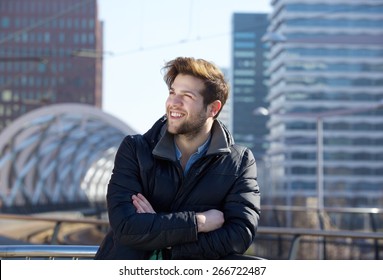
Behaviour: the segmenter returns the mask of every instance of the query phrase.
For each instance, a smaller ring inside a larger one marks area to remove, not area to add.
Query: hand
[[[150,203],[142,194],[138,193],[137,195],[133,195],[132,198],[134,207],[135,206],[137,214],[138,213],[156,213],[152,207]]]
[[[213,209],[200,213],[196,213],[198,232],[208,232],[221,228],[224,223],[224,217],[223,212],[220,211],[215,209]]]

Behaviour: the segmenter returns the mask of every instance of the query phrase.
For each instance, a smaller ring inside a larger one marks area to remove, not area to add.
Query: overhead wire
[[[141,43],[138,49],[133,49],[116,53],[114,53],[113,57],[123,56],[143,52],[156,50],[164,48],[173,47],[178,45],[192,43],[200,41],[215,39],[221,37],[228,36],[232,35],[233,31],[216,34],[205,36],[198,36],[195,38],[190,38],[192,22],[193,20],[190,18],[192,17],[191,12],[193,5],[192,1],[190,5],[189,16],[189,29],[187,38],[175,41],[157,45],[147,46],[149,47],[143,47]],[[346,8],[340,8],[338,9],[333,9],[332,11],[328,11],[315,15],[314,18],[326,18],[329,14],[334,13],[338,13],[343,12],[349,10]],[[253,29],[265,26],[266,24],[262,23],[257,25],[256,24],[251,27],[242,29],[241,28],[240,32],[252,31]],[[383,6],[383,3],[373,3],[375,4],[368,7],[366,5],[365,9],[372,9],[375,7]],[[302,21],[308,21],[312,19],[312,17],[308,18],[302,19]]]
[[[208,40],[215,39],[220,37],[229,36],[233,33],[233,31],[216,34],[206,36],[202,36],[198,35],[196,38],[191,38],[191,34],[193,22],[192,12],[194,5],[193,0],[190,1],[189,18],[189,23],[187,36],[183,39],[178,40],[171,42],[155,45],[144,47],[142,44],[142,33],[140,38],[139,47],[135,49],[117,52],[112,52],[113,56],[108,57],[112,58],[143,52],[156,50],[175,46],[185,44]],[[19,35],[44,25],[49,22],[57,19],[72,11],[77,9],[82,6],[95,0],[84,0],[83,2],[75,4],[60,12],[56,14],[23,29],[19,30],[0,40],[0,44],[4,43],[11,40],[15,37]],[[315,18],[322,18],[326,17],[330,13],[337,13],[348,10],[345,8],[341,9],[335,9],[331,11],[327,11],[320,14],[315,15]],[[261,27],[266,25],[264,23],[258,25],[254,25],[251,27],[239,31],[243,32],[250,31],[255,28]],[[375,3],[369,7],[366,6],[366,9],[370,9],[372,6],[376,7],[383,6],[383,3]],[[144,14],[141,13],[141,21]],[[302,19],[303,20],[309,20],[312,18]],[[142,12],[143,9],[141,5],[141,12]],[[142,30],[142,26],[140,26],[140,30]]]

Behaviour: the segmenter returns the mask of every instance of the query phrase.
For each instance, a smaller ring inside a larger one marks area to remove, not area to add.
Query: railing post
[[[294,235],[292,242],[292,244],[290,248],[289,255],[289,260],[295,260],[297,257],[297,255],[299,248],[300,243],[301,235]]]
[[[275,219],[277,228],[278,227],[282,226],[281,225],[279,217],[279,212],[278,210],[274,208],[272,212],[273,212]],[[278,254],[281,255],[283,250],[282,237],[283,236],[278,235]]]
[[[327,259],[326,252],[326,241],[325,237],[319,237],[318,240],[318,258],[322,260]],[[325,225],[324,210],[325,209],[321,208],[317,210],[318,220],[319,225],[319,229],[323,231],[325,230]]]
[[[369,213],[371,228],[373,232],[377,232],[377,225],[375,219],[374,213]],[[378,240],[375,239],[374,241],[375,257],[376,260],[379,260],[379,244]]]
[[[51,239],[50,244],[53,245],[58,244],[58,236],[61,226],[62,222],[61,221],[57,221],[55,225],[53,233]]]

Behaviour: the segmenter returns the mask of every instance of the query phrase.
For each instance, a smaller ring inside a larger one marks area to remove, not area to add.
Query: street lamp
[[[323,156],[324,152],[323,145],[323,119],[336,116],[350,115],[363,112],[376,110],[383,107],[383,99],[371,106],[365,106],[356,108],[352,108],[337,110],[326,111],[317,113],[273,113],[264,107],[260,107],[256,108],[253,112],[254,115],[258,115],[271,116],[271,115],[278,116],[305,117],[312,118],[316,118],[316,127],[317,131],[316,136],[316,155],[317,163],[316,178],[317,186],[316,190],[317,194],[317,206],[318,210],[323,210],[324,206],[324,165]]]

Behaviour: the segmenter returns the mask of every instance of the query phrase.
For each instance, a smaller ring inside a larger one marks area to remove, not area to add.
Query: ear
[[[216,100],[210,104],[209,105],[209,115],[214,118],[217,114],[218,113],[222,106],[222,105],[221,101],[217,100]]]

